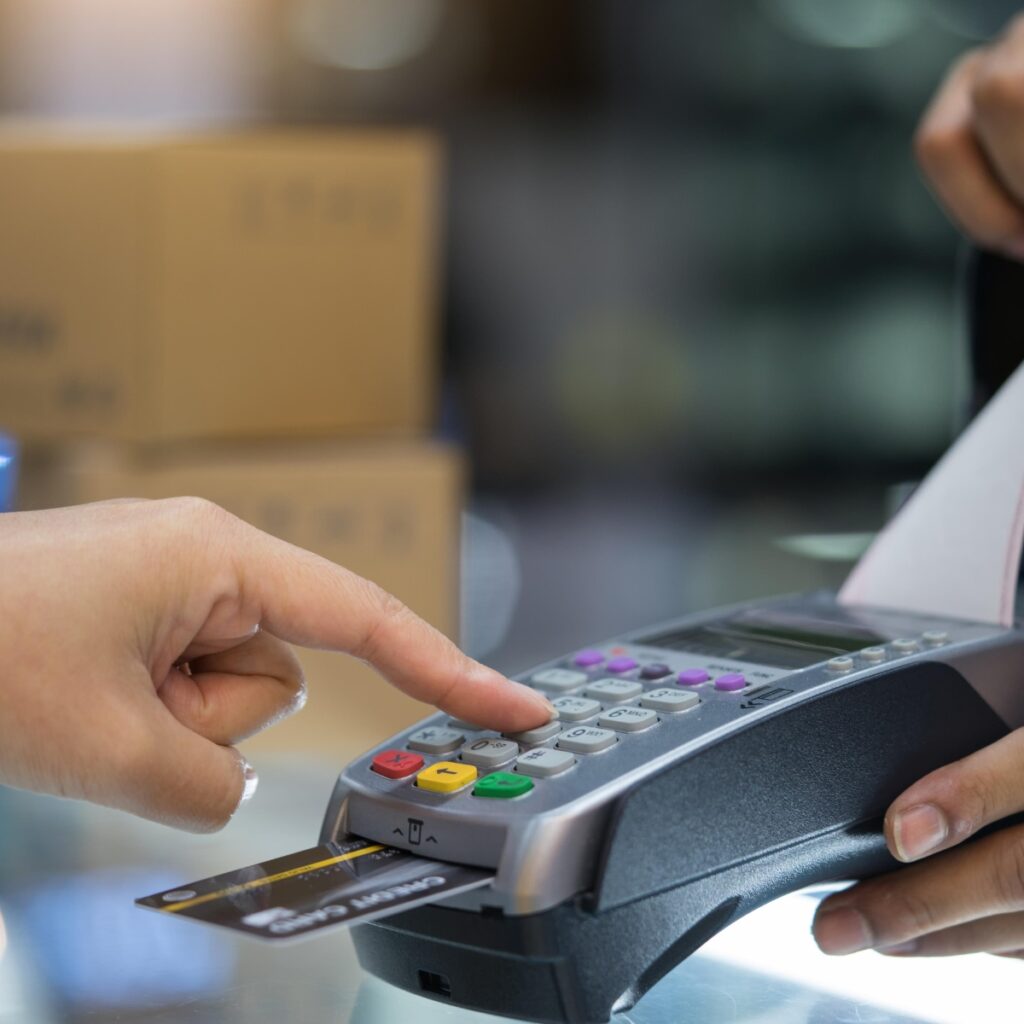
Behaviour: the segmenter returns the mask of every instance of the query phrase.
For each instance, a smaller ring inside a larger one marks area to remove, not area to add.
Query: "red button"
[[[391,749],[382,752],[374,757],[371,766],[372,770],[390,779],[397,779],[406,777],[420,770],[424,764],[424,760],[421,756],[409,752]]]

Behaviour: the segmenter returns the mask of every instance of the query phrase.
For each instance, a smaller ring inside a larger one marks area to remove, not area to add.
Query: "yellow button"
[[[431,792],[448,793],[458,790],[475,781],[477,777],[477,769],[470,765],[453,762],[440,761],[420,771],[417,776],[417,786]]]

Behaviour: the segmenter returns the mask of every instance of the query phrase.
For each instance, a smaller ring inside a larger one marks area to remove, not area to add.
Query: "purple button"
[[[573,663],[577,666],[586,668],[601,664],[604,660],[604,655],[600,651],[592,649],[586,649],[578,652],[573,659]]]
[[[608,671],[615,673],[622,673],[627,672],[637,667],[638,662],[627,656],[613,658],[609,660],[606,667]]]
[[[736,691],[744,688],[746,684],[744,675],[737,673],[726,673],[717,677],[714,684],[715,689],[723,691]]]
[[[691,686],[706,682],[710,677],[709,673],[703,669],[696,668],[684,670],[677,675],[678,684]]]
[[[659,663],[650,663],[643,666],[640,673],[642,678],[650,680],[659,679],[669,674],[671,670],[667,665]]]

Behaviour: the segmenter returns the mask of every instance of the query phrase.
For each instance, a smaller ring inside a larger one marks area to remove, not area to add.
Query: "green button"
[[[506,772],[494,772],[480,779],[474,788],[473,793],[477,797],[498,798],[514,798],[528,793],[533,787],[533,781],[526,777]]]

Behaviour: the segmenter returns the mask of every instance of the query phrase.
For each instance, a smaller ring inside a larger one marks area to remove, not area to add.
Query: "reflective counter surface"
[[[134,908],[134,897],[314,845],[335,772],[347,755],[335,765],[299,760],[261,758],[261,786],[254,802],[220,835],[188,836],[107,810],[0,789],[0,1024],[219,1022],[359,1024],[480,1024],[501,1019],[457,1009],[396,990],[361,971],[345,931],[278,948]],[[871,952],[835,960],[819,954],[808,933],[817,894],[802,892],[778,901],[734,924],[656,986],[634,1009],[616,1018],[617,1024],[745,1022],[751,1024],[996,1024],[1021,1021],[1019,991],[1024,979],[1024,963],[984,956],[912,961],[887,959]]]

